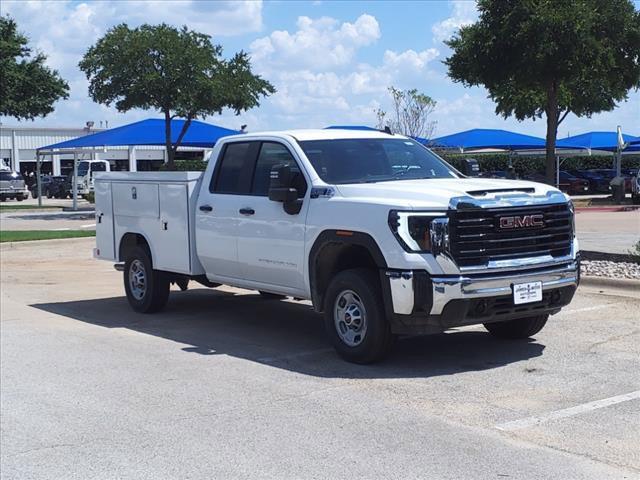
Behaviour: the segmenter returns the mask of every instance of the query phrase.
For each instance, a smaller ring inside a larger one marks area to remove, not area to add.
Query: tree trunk
[[[558,108],[557,89],[554,82],[550,82],[547,88],[547,104],[545,109],[547,120],[546,145],[545,174],[548,183],[554,185],[556,181],[556,164],[555,151],[557,135],[558,121]]]
[[[180,145],[192,121],[192,117],[189,113],[186,120],[183,125],[181,130],[173,147],[173,154],[176,155],[177,153],[177,149]]]
[[[170,171],[175,170],[174,156],[174,152],[172,147],[171,136],[171,120],[170,111],[164,111],[165,117],[165,145],[167,157],[166,169]]]

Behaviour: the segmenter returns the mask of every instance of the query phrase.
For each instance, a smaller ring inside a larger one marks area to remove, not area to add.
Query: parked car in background
[[[548,184],[546,177],[544,174],[536,172],[532,172],[526,175],[525,175],[523,179],[539,183]]]
[[[611,187],[609,183],[609,179],[602,175],[588,170],[573,170],[569,172],[576,177],[581,178],[589,182],[589,189],[590,193],[608,193],[611,191]]]
[[[52,181],[53,176],[49,175],[41,175],[40,177],[41,189],[43,196],[46,196],[46,191],[50,182]],[[36,181],[29,186],[29,190],[33,199],[38,198],[38,182]]]
[[[589,189],[589,182],[586,180],[575,176],[566,171],[560,171],[559,180],[560,180],[558,188],[562,191],[571,195],[582,194],[588,193]],[[535,182],[549,184],[544,174],[536,172],[528,174],[524,178],[528,180]]]
[[[26,188],[23,175],[19,172],[4,170],[0,171],[0,201],[5,201],[8,199],[14,199],[21,201],[28,197],[29,192]]]
[[[45,190],[43,190],[43,195],[47,196],[47,198],[54,198],[63,199],[72,197],[72,182],[70,176],[52,176]]]
[[[616,177],[616,169],[593,169],[589,171],[591,171],[603,176],[610,182],[614,178]],[[632,186],[632,178],[630,175],[626,174],[624,170],[622,170],[621,173],[624,178],[624,192],[631,192]]]
[[[559,186],[560,190],[573,195],[580,194],[584,194],[588,193],[590,189],[590,185],[589,181],[583,178],[580,178],[572,174],[567,171],[559,171]]]

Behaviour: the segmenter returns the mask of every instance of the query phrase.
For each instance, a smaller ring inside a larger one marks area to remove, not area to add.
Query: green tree
[[[496,113],[505,117],[514,116],[519,120],[546,116],[546,176],[551,182],[554,178],[555,147],[558,126],[569,113],[588,117],[597,112],[613,110],[618,102],[626,100],[629,89],[640,87],[640,14],[629,0],[478,0],[480,18],[476,23],[462,28],[448,43],[454,53],[445,60],[451,78],[468,86],[485,86],[496,105]]]
[[[108,105],[115,104],[118,111],[125,112],[133,108],[156,109],[164,114],[168,169],[174,169],[175,154],[193,119],[219,113],[225,108],[232,108],[236,114],[259,105],[259,99],[276,91],[268,81],[252,73],[249,56],[241,51],[228,60],[222,58],[222,47],[211,42],[210,36],[189,30],[185,26],[180,29],[164,24],[158,25],[144,25],[131,29],[124,23],[112,28],[88,50],[78,65],[89,79],[89,94],[94,101]],[[171,143],[171,120],[177,117],[186,119],[175,143]]]
[[[392,86],[388,88],[393,104],[393,109],[390,115],[385,111],[379,108],[375,112],[377,119],[377,128],[382,129],[389,127],[393,132],[402,134],[407,136],[431,139],[435,130],[436,122],[430,119],[436,105],[436,101],[415,89],[406,90],[401,90]]]
[[[27,45],[29,40],[17,31],[17,25],[11,18],[0,16],[0,115],[14,117],[18,119],[33,119],[38,116],[43,117],[53,111],[53,105],[57,100],[68,98],[69,86],[59,75],[57,71],[51,69],[45,65],[46,57],[41,52],[32,57],[32,51]]]

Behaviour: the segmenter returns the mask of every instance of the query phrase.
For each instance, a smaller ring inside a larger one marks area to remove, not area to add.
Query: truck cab
[[[94,181],[96,173],[103,172],[111,172],[109,161],[103,160],[83,160],[78,162],[77,171],[77,177],[76,181],[78,194],[82,196],[86,195],[94,191]]]
[[[184,288],[191,279],[209,287],[223,284],[260,291],[266,298],[292,297],[310,300],[315,310],[323,314],[328,337],[340,355],[351,362],[368,363],[381,359],[389,349],[394,336],[437,333],[460,326],[481,324],[499,338],[528,338],[541,330],[549,318],[570,302],[579,283],[579,252],[573,222],[574,208],[566,195],[549,185],[522,181],[465,177],[427,148],[410,138],[381,132],[341,130],[299,130],[238,135],[224,138],[216,145],[205,172],[105,173],[96,177],[97,258],[115,261],[124,272],[123,281],[129,303],[137,311],[148,313],[160,310],[167,301],[171,282]]]

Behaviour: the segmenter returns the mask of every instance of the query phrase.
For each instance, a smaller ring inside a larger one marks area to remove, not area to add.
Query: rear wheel
[[[485,328],[495,337],[507,339],[523,339],[528,338],[538,333],[545,325],[548,319],[548,315],[541,315],[539,316],[512,320],[501,322],[490,323],[484,324]]]
[[[22,201],[24,200],[24,195],[17,195],[16,198],[16,200],[21,202]]]
[[[125,263],[123,279],[127,298],[132,308],[136,311],[142,313],[153,313],[162,310],[166,304],[168,299],[170,286],[169,279],[165,273],[152,268],[151,259],[147,249],[140,247],[136,247],[127,259]]]
[[[362,364],[372,363],[383,358],[389,350],[392,343],[392,334],[385,313],[379,280],[375,271],[364,269],[353,269],[341,272],[334,277],[327,290],[325,297],[324,313],[326,331],[333,345],[339,354],[347,361]]]

